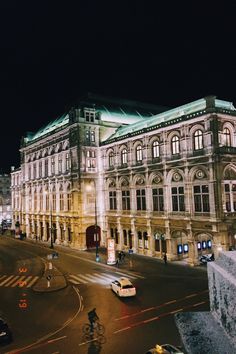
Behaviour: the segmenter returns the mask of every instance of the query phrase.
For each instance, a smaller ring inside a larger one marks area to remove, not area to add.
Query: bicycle
[[[94,333],[98,335],[99,336],[103,335],[105,331],[105,327],[97,321],[96,320],[93,324],[93,328],[91,328],[91,325],[87,323],[84,325],[82,329],[83,329],[83,333],[86,335],[93,335]]]

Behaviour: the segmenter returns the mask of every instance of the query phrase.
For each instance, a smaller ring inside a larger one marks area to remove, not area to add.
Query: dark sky
[[[138,100],[173,107],[213,94],[222,99],[232,101],[236,104],[236,53],[235,6],[226,2],[206,1],[160,1],[156,0],[116,1],[91,0],[73,1],[1,0],[0,5],[0,45],[1,51],[0,60],[1,120],[2,124],[0,141],[1,155],[0,171],[9,172],[11,165],[19,166],[19,149],[21,136],[25,135],[27,131],[34,131],[64,112],[72,102],[87,92],[91,92],[111,96]]]

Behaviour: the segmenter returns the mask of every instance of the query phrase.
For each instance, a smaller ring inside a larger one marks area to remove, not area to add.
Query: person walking
[[[96,312],[96,308],[93,308],[92,310],[88,312],[88,317],[90,324],[90,330],[92,334],[94,329],[94,324],[98,319],[99,321],[99,318]]]
[[[167,265],[167,255],[165,251],[163,258],[165,265]]]

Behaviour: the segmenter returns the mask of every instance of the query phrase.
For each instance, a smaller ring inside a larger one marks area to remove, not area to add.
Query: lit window
[[[178,154],[179,154],[180,150],[180,145],[179,147],[180,142],[179,137],[176,135],[174,135],[171,140],[172,153],[173,155]]]
[[[91,131],[90,138],[91,138],[91,142],[95,142],[95,132],[93,131]]]
[[[127,151],[127,149],[126,148],[122,150],[121,155],[121,160],[122,164],[127,164],[127,159],[128,161],[127,154],[128,156]]]
[[[223,131],[223,145],[226,146],[231,146],[231,136],[230,132],[228,128],[224,128]]]
[[[136,152],[136,161],[138,162],[142,161],[143,157],[142,156],[142,147],[140,144],[138,147],[137,145]]]
[[[113,167],[114,165],[114,153],[112,152],[110,152],[109,157],[109,167]]]
[[[194,150],[198,150],[203,148],[203,132],[199,129],[200,130],[196,130],[194,134]]]
[[[152,147],[152,157],[155,158],[159,157],[160,155],[160,150],[159,143],[158,141],[154,141]]]
[[[230,212],[234,212],[236,211],[236,182],[234,181],[235,183],[228,183],[224,185],[225,201],[225,203],[226,211]]]

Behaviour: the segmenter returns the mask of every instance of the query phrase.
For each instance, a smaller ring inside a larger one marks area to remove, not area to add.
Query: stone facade
[[[232,103],[209,97],[169,110],[152,106],[137,104],[137,102],[102,100],[95,97],[89,101],[79,102],[70,112],[33,135],[25,138],[21,148],[22,163],[20,168],[21,180],[19,184],[15,183],[17,171],[12,173],[12,198],[21,200],[14,212],[14,219],[19,219],[28,236],[37,235],[44,240],[48,240],[53,229],[55,242],[67,244],[82,249],[93,246],[94,230],[95,223],[99,231],[99,244],[106,245],[107,237],[115,237],[117,249],[127,250],[132,247],[134,252],[160,258],[165,251],[169,260],[185,259],[192,265],[198,264],[199,255],[214,252],[216,257],[219,250],[235,246],[236,227],[234,220],[236,209],[236,126],[235,121],[236,111]]]

